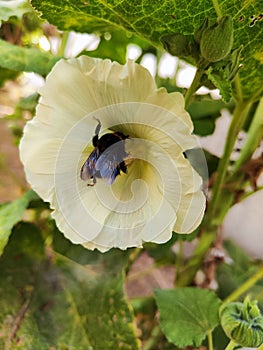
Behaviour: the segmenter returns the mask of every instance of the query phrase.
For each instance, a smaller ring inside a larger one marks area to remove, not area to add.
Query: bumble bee
[[[94,148],[93,150],[81,168],[80,177],[83,181],[86,181],[92,179],[92,183],[87,186],[95,186],[97,178],[102,178],[107,179],[109,184],[112,184],[117,176],[120,175],[120,171],[127,173],[127,168],[125,164],[124,158],[129,155],[125,152],[125,145],[123,141],[129,137],[120,132],[108,133],[99,138],[99,134],[101,127],[101,123],[98,119],[94,118],[99,122],[95,130],[95,134],[92,141]]]

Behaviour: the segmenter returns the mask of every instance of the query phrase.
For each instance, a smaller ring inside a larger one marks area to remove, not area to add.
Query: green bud
[[[227,304],[223,304],[220,310],[220,318],[222,327],[229,338],[241,346],[246,347],[259,347],[263,342],[263,318],[257,305],[257,301],[250,301],[247,297],[243,303],[239,302],[231,302]]]
[[[209,26],[209,19],[210,18],[206,17],[198,29],[195,31],[194,36],[195,41],[199,44],[200,44],[202,35],[205,29],[207,29]]]
[[[218,22],[212,26],[204,29],[201,37],[200,46],[201,54],[207,61],[212,62],[216,62],[221,60],[225,58],[230,52],[232,48],[233,42],[233,24],[231,16],[226,16],[221,18]]]
[[[187,36],[180,33],[176,33],[174,34],[166,35],[161,37],[160,39],[166,51],[175,56],[181,57],[185,57],[191,55],[191,36]]]

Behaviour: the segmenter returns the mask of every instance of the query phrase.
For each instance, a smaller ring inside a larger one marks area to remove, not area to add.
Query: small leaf
[[[1,67],[17,71],[35,72],[41,75],[46,75],[50,71],[53,66],[61,57],[55,57],[48,53],[42,52],[39,50],[32,48],[24,48],[19,46],[13,45],[5,41],[0,39],[0,53],[1,51],[0,60],[0,67]]]
[[[207,73],[209,80],[211,80],[214,85],[219,89],[221,95],[224,102],[229,102],[232,96],[232,87],[227,73],[223,68],[221,69],[215,69],[211,66],[210,66]]]
[[[212,291],[195,288],[179,288],[172,290],[156,290],[155,296],[160,313],[160,323],[162,330],[169,341],[180,347],[188,346],[200,346],[203,340],[205,339],[207,332],[212,331],[219,323],[219,319],[218,312],[221,302]]]
[[[3,250],[7,243],[13,227],[20,221],[22,216],[30,201],[37,198],[37,196],[33,190],[26,192],[23,196],[16,200],[10,203],[3,204],[0,209],[0,255],[2,254]]]

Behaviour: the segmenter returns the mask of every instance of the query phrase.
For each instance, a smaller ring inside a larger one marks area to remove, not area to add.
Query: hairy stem
[[[232,121],[229,128],[226,142],[223,155],[219,163],[215,184],[213,190],[211,201],[209,204],[206,221],[210,224],[213,224],[213,221],[216,216],[216,213],[220,197],[220,195],[226,176],[231,156],[238,134],[242,127],[246,118],[250,103],[243,101],[239,101],[237,104],[233,114]]]
[[[238,345],[232,340],[230,340],[230,341],[225,349],[226,350],[232,350]]]
[[[207,334],[208,346],[208,350],[213,350],[213,342],[212,331],[210,330]]]
[[[224,303],[229,302],[235,301],[236,300],[249,289],[255,285],[259,280],[263,278],[263,266],[261,266],[258,271],[245,282],[240,286],[231,294],[225,299]]]
[[[245,144],[241,151],[239,157],[235,163],[233,167],[231,176],[233,176],[240,168],[246,161],[248,161],[258,146],[263,136],[263,97],[260,101],[251,124],[248,132],[248,136]]]
[[[191,85],[187,91],[185,95],[185,108],[187,108],[190,102],[193,95],[199,87],[200,85],[200,80],[204,72],[203,69],[199,68],[196,71],[194,78],[191,84]]]
[[[151,335],[147,342],[146,342],[142,348],[142,350],[151,350],[156,349],[156,345],[161,337],[163,336],[163,334],[159,326],[157,326],[153,328]]]
[[[213,6],[215,10],[217,15],[219,18],[222,17],[222,13],[218,2],[217,0],[212,0]]]
[[[58,51],[58,55],[63,56],[65,56],[65,52],[68,41],[69,36],[69,32],[65,31],[64,31],[62,35],[61,44]]]

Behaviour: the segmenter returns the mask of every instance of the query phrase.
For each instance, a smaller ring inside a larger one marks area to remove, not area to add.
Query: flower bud
[[[200,44],[202,35],[205,29],[207,29],[209,26],[209,19],[210,18],[206,17],[198,29],[195,31],[194,36],[195,41]]]
[[[222,327],[229,338],[238,344],[244,347],[256,347],[260,346],[263,342],[263,318],[257,305],[257,301],[250,301],[247,297],[243,303],[239,302],[231,302],[225,305],[223,304],[220,310],[220,318]]]
[[[167,51],[171,54],[178,57],[182,57],[189,56],[191,53],[190,45],[191,41],[190,37],[182,34],[180,33],[173,33],[175,34],[166,35],[161,37],[160,39],[166,51]]]
[[[232,48],[233,42],[233,27],[232,18],[229,16],[225,16],[220,19],[217,23],[210,27],[204,29],[201,37],[200,46],[201,53],[204,58],[210,62],[216,62],[225,58],[230,52]]]

